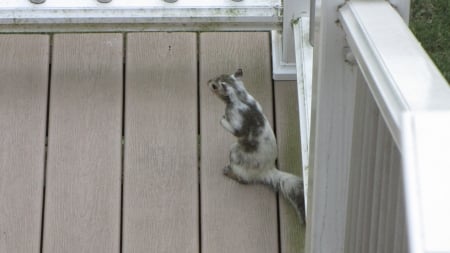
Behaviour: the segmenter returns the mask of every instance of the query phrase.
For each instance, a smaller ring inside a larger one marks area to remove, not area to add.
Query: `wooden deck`
[[[0,35],[0,253],[104,253],[176,252],[231,253],[286,253],[303,252],[304,228],[300,226],[291,207],[281,198],[263,186],[245,186],[223,177],[221,170],[227,162],[229,145],[235,140],[218,125],[225,106],[207,90],[206,81],[219,74],[230,73],[239,67],[244,68],[244,79],[250,91],[261,103],[268,117],[272,119],[278,138],[280,155],[278,162],[281,168],[300,173],[298,119],[296,86],[294,82],[272,82],[271,74],[270,39],[268,33],[171,33]]]

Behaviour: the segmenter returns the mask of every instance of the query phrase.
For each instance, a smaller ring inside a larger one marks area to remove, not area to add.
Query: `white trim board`
[[[281,30],[282,16],[282,8],[279,0],[249,0],[238,2],[221,0],[215,1],[198,0],[180,1],[173,3],[168,3],[162,1],[130,0],[115,0],[110,3],[100,3],[93,0],[61,1],[49,0],[41,4],[33,4],[28,1],[3,0],[0,9],[0,33],[23,32],[62,32],[130,31],[228,31],[251,30],[257,31],[264,30]]]

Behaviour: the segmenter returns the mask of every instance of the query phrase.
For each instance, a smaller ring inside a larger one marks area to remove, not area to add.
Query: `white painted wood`
[[[316,62],[318,77],[312,84],[316,87],[312,95],[312,109],[310,159],[309,160],[311,165],[309,175],[313,182],[309,184],[309,192],[311,192],[313,201],[309,200],[307,239],[307,252],[332,252],[339,253],[344,252],[345,229],[347,212],[348,170],[350,166],[351,145],[353,126],[353,114],[355,91],[355,72],[351,72],[353,67],[345,62],[343,51],[345,44],[344,33],[334,22],[338,19],[336,9],[345,1],[335,0],[322,3],[322,15],[320,20],[321,30],[320,41],[317,48],[318,57]]]
[[[376,169],[375,167],[377,130],[377,125],[379,117],[379,111],[373,98],[369,91],[360,71],[358,71],[358,84],[364,87],[364,93],[363,100],[365,101],[364,122],[363,130],[364,132],[362,152],[362,161],[360,167],[364,172],[360,181],[360,190],[362,190],[359,201],[360,203],[360,210],[358,218],[358,226],[356,232],[356,252],[367,252],[366,247],[369,243],[369,234],[370,226],[371,208],[373,184],[373,177]],[[354,126],[355,129],[358,126]]]
[[[37,5],[33,4],[28,1],[6,0],[2,0],[2,7],[9,8],[32,8],[36,9],[55,8],[104,8],[106,9],[119,8],[123,9],[137,7],[178,7],[201,7],[205,8],[212,7],[218,7],[229,6],[233,7],[238,6],[275,6],[280,4],[280,0],[247,0],[240,2],[232,2],[225,0],[218,0],[214,1],[206,0],[194,0],[178,1],[174,4],[169,3],[162,1],[134,0],[114,0],[107,4],[103,4],[96,1],[86,0],[75,0],[77,1],[69,0],[64,1],[56,0],[46,0],[45,4]]]
[[[397,145],[392,145],[390,151],[390,160],[388,166],[389,174],[389,178],[387,182],[386,189],[387,193],[386,204],[386,212],[383,218],[385,221],[385,228],[382,234],[384,242],[383,248],[380,249],[380,252],[385,252],[387,253],[392,252],[394,235],[393,233],[395,229],[395,211],[397,199],[397,186],[400,180],[399,175],[400,170],[399,163],[397,162],[400,158],[400,154],[396,146]]]
[[[395,227],[393,232],[394,234],[393,241],[393,245],[392,252],[405,252],[407,251],[402,251],[402,246],[403,238],[406,232],[405,215],[404,203],[405,199],[404,195],[404,191],[403,176],[401,172],[401,167],[399,167],[400,171],[399,172],[399,176],[401,180],[399,180],[399,184],[397,184],[397,198],[398,200],[396,205],[395,218],[394,223],[395,221]],[[401,160],[401,156],[400,159],[397,160]]]
[[[324,31],[320,29],[320,23],[321,19],[320,16],[321,10],[321,6],[314,11],[315,18],[314,23],[310,25],[310,34],[314,32],[313,49],[312,80],[311,101],[310,132],[308,164],[311,164],[308,168],[308,182],[307,180],[308,189],[306,198],[307,203],[313,199],[312,190],[314,181],[313,178],[314,171],[312,170],[311,161],[312,157],[314,157],[315,148],[315,144],[312,136],[314,136],[316,131],[316,123],[317,107],[315,102],[312,102],[317,100],[318,86],[316,85],[319,78],[319,65],[318,63],[320,58],[319,55],[319,33]],[[306,239],[306,243],[305,247],[307,252],[311,252],[311,243],[312,239],[311,226],[307,225]],[[310,214],[312,209],[311,205],[307,205],[306,213]],[[321,0],[316,0],[316,7],[318,7],[317,5],[321,4]],[[307,215],[307,220],[309,220],[310,215]],[[313,28],[311,28],[313,24]]]
[[[303,43],[302,50],[308,48],[304,42],[294,42],[299,40],[295,38],[295,30],[304,29],[301,33],[302,41],[304,36],[308,36],[307,40],[309,40],[309,31],[305,31],[309,28],[309,19],[308,15],[309,11],[309,1],[288,0],[284,1],[283,22],[282,31],[272,31],[272,48],[273,80],[297,80],[298,76],[298,72],[296,72],[296,61],[302,68],[303,62],[297,62],[297,54],[299,47],[299,43]],[[298,27],[301,22],[308,22],[308,24],[302,24],[302,28],[293,28]],[[309,62],[307,63],[312,65],[312,58],[304,60]]]
[[[403,119],[403,126],[405,130],[402,135],[402,147],[404,155],[403,161],[404,165],[403,173],[405,180],[406,203],[410,249],[412,253],[427,252],[450,252],[450,241],[448,235],[448,227],[450,227],[450,202],[446,201],[450,193],[450,186],[447,179],[450,178],[450,147],[448,144],[450,141],[450,110],[446,111],[425,111],[406,113]]]
[[[377,124],[377,138],[375,154],[375,169],[373,186],[372,195],[372,215],[370,220],[369,243],[369,253],[378,253],[378,247],[377,245],[379,236],[378,235],[379,228],[380,226],[380,222],[383,218],[382,211],[382,198],[384,191],[384,186],[387,176],[386,177],[387,172],[385,164],[387,154],[386,150],[389,150],[389,148],[392,143],[389,133],[383,118],[379,116]]]
[[[287,63],[283,61],[282,56],[282,32],[273,30],[271,33],[272,58],[272,79],[279,81],[283,81],[295,80],[297,79],[296,64],[294,63]]]
[[[360,186],[359,182],[361,177],[361,163],[363,140],[365,101],[366,97],[366,93],[363,85],[357,85],[356,89],[355,104],[353,124],[354,129],[352,139],[352,150],[351,165],[349,173],[349,186],[348,193],[347,216],[345,247],[345,252],[355,252],[357,219],[358,213],[358,201],[360,193]]]
[[[297,81],[298,107],[300,124],[301,148],[302,166],[305,195],[306,197],[308,192],[308,181],[309,159],[310,125],[311,127],[311,108],[312,86],[312,75],[313,49],[309,42],[309,22],[308,18],[300,18],[298,22],[294,26],[294,32],[296,45],[296,57]],[[305,197],[305,207],[307,211],[307,198]]]
[[[279,169],[291,173],[302,176],[301,163],[302,158],[300,154],[300,132],[298,114],[298,98],[294,95],[297,91],[297,83],[294,81],[285,82],[277,81],[274,86],[276,126],[276,133],[279,153],[278,158],[278,163]],[[305,249],[305,226],[300,224],[296,213],[292,206],[287,200],[280,196],[279,201],[280,253],[303,253]]]
[[[405,192],[405,180],[404,175],[401,171],[401,177],[403,178],[400,191],[402,195],[402,199],[400,209],[401,210],[400,215],[400,233],[399,237],[400,245],[399,249],[400,248],[399,252],[410,252],[408,238],[409,240],[409,234],[407,220],[407,215],[406,206],[407,198]],[[404,167],[403,160],[403,156],[401,160],[402,166],[402,170]]]
[[[392,149],[394,144],[389,131],[388,131],[384,137],[386,142],[382,150],[382,159],[380,163],[381,169],[383,170],[382,174],[379,208],[379,217],[375,244],[376,246],[376,252],[384,252],[385,245],[387,242],[387,238],[385,237],[385,233],[389,227],[387,214],[388,206],[388,199],[390,194],[393,194],[389,190],[389,184],[392,180],[390,176],[391,174],[390,165],[392,157]]]
[[[397,211],[399,207],[404,200],[404,195],[399,195],[399,186],[403,186],[403,178],[401,173],[402,169],[400,161],[401,161],[401,154],[397,146],[393,145],[391,152],[392,152],[391,165],[390,165],[392,181],[390,188],[389,203],[387,216],[389,227],[385,234],[387,242],[385,252],[400,252],[398,251],[394,251],[396,240],[395,242],[396,232],[402,234],[406,228],[404,224],[397,224]],[[401,220],[401,217],[398,218]]]
[[[50,44],[48,35],[0,35],[0,42],[0,178],[0,252],[25,253],[39,253],[41,248],[41,230],[43,203],[46,122],[48,83],[49,53]]]
[[[416,252],[441,252],[450,250],[448,242],[440,228],[447,227],[449,209],[441,201],[450,189],[439,181],[445,176],[441,173],[432,173],[430,169],[449,167],[443,147],[438,147],[442,143],[447,143],[445,139],[448,131],[444,130],[450,109],[450,90],[445,80],[408,29],[404,22],[392,7],[386,2],[373,2],[351,1],[340,10],[340,18],[348,37],[350,46],[359,64],[384,118],[393,138],[404,154],[403,160],[405,167],[403,171],[404,179],[399,176],[400,152],[396,146],[390,143],[391,154],[387,154],[382,166],[388,168],[383,173],[381,197],[373,210],[379,210],[379,217],[371,222],[375,229],[371,231],[370,252],[406,252],[408,248]],[[401,180],[406,180],[405,191],[407,204],[409,240],[406,239],[405,227],[402,223],[403,195],[398,193],[398,185],[402,184]],[[426,169],[426,173],[418,174],[422,165]],[[404,8],[409,8],[407,1],[403,1]],[[409,248],[404,242],[410,242]],[[409,157],[405,154],[409,151]]]
[[[450,96],[450,90],[446,81],[398,14],[389,3],[382,1],[350,1],[340,9],[340,20],[346,33],[349,44],[358,62],[378,105],[397,144],[400,144],[401,122],[402,111],[417,110],[450,110],[449,100]]]
[[[283,10],[282,39],[283,43],[282,48],[282,61],[288,63],[296,63],[293,25],[301,16],[305,17],[309,16],[310,6],[309,8],[310,2],[309,0],[283,0]]]
[[[3,0],[0,9],[0,32],[45,32],[92,31],[121,31],[190,30],[204,31],[219,30],[280,30],[282,21],[281,12],[281,4],[279,0],[247,0],[240,2],[224,0],[213,1],[203,0],[189,0],[170,3],[160,0],[151,1],[145,0],[114,0],[107,4],[92,0],[63,1],[49,0],[42,4],[36,5],[25,0],[21,1],[13,0]]]
[[[345,247],[345,252],[353,253],[366,252],[402,252],[402,238],[406,228],[401,216],[403,210],[401,204],[404,199],[399,190],[402,183],[400,175],[400,153],[395,145],[377,106],[375,101],[361,73],[359,72],[355,109],[351,167],[349,178],[349,192]]]
[[[348,208],[346,232],[346,243],[345,252],[367,252],[368,243],[370,224],[372,196],[372,192],[374,183],[373,179],[375,172],[375,153],[377,133],[378,110],[360,72],[358,71],[356,100],[355,104],[354,133],[353,135],[351,168],[349,178],[349,191]]]

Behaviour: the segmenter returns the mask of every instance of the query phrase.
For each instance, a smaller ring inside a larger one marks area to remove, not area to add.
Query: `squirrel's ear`
[[[239,79],[242,78],[243,74],[243,72],[241,68],[240,68],[235,72],[234,77]]]

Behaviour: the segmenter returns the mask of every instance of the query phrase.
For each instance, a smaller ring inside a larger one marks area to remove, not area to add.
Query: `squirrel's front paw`
[[[228,131],[233,134],[234,133],[234,129],[233,128],[225,117],[224,115],[221,119],[220,123],[222,127]]]
[[[228,177],[238,182],[239,183],[244,184],[248,184],[248,182],[244,180],[234,173],[229,165],[223,168],[223,174]]]
[[[223,126],[224,128],[228,128],[227,127],[229,124],[225,117],[226,116],[222,116],[222,117],[220,121],[221,126]]]

